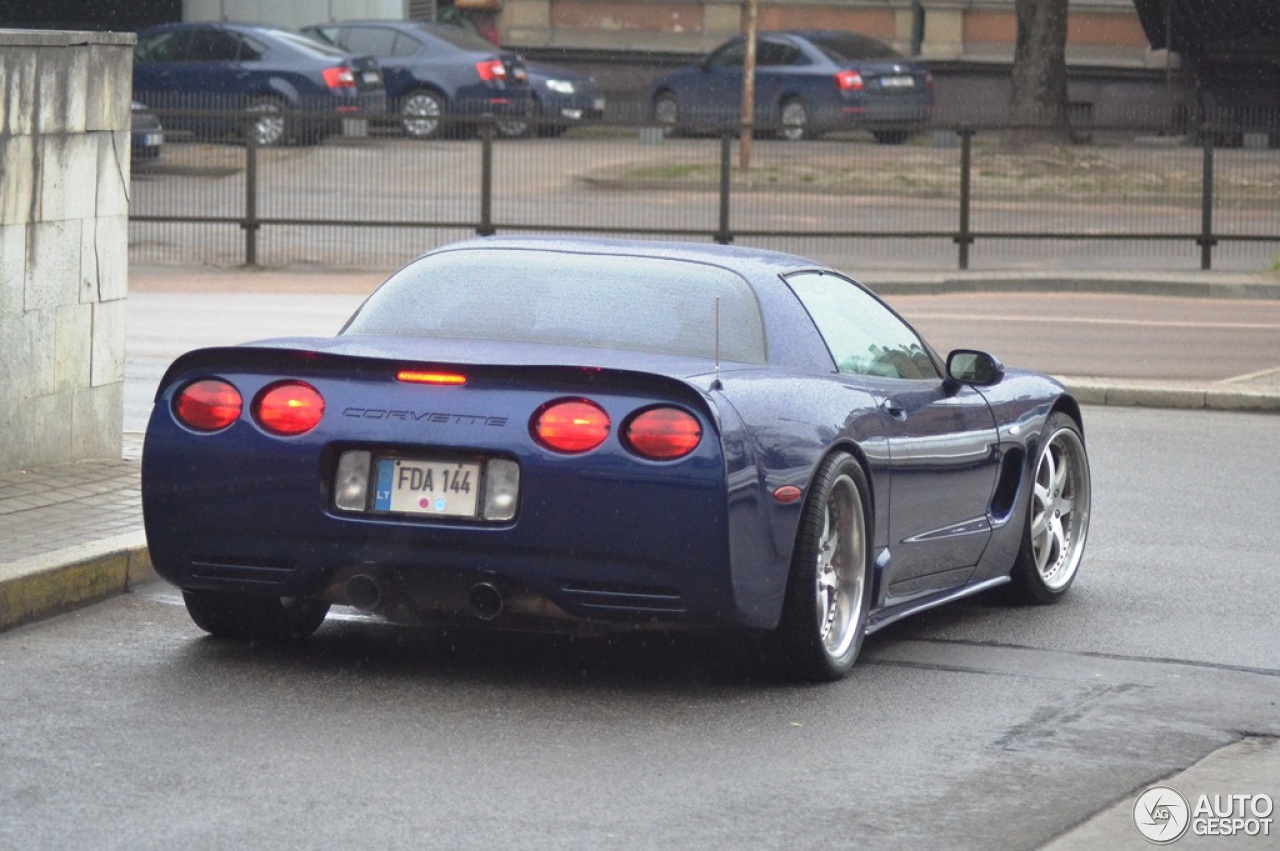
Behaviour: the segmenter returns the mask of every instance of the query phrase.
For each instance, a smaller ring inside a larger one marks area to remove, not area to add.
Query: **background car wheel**
[[[412,138],[425,140],[436,138],[441,135],[445,113],[445,101],[439,94],[425,90],[417,90],[406,95],[399,104],[399,110],[405,134]]]
[[[1027,519],[1021,548],[1011,573],[1015,595],[1024,602],[1052,603],[1064,595],[1074,580],[1082,557],[1087,535],[1091,510],[1091,486],[1089,466],[1083,439],[1075,421],[1065,414],[1055,413],[1047,421],[1035,467]]]
[[[873,136],[879,144],[888,145],[897,145],[902,144],[909,138],[910,132],[903,130],[893,130],[889,131],[873,131]]]
[[[286,107],[283,102],[275,98],[264,97],[253,100],[247,107],[248,111],[260,114],[253,121],[250,130],[254,135],[259,146],[268,147],[281,146],[289,141],[289,128],[284,114]]]
[[[197,626],[216,637],[243,640],[273,641],[278,642],[302,639],[312,634],[323,622],[329,609],[329,603],[313,599],[260,596],[208,590],[183,590],[183,596],[189,615]]]
[[[777,656],[788,665],[788,669],[808,679],[823,681],[840,679],[850,671],[863,643],[871,596],[872,548],[869,536],[869,491],[865,475],[857,460],[840,452],[826,459],[815,476],[802,516],[792,561],[782,620],[773,638]]]
[[[782,104],[780,111],[781,136],[788,141],[799,141],[809,136],[809,115],[807,107],[804,101],[798,98],[790,98]]]
[[[652,119],[668,134],[674,134],[679,126],[681,110],[678,100],[672,92],[661,92],[654,98],[652,109]]]

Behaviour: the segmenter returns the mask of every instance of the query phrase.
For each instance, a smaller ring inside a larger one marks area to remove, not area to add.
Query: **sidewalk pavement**
[[[0,631],[111,596],[156,578],[147,553],[140,503],[140,463],[143,435],[132,432],[124,435],[122,458],[47,465],[0,474]],[[1207,297],[1280,299],[1280,281],[1273,276],[1196,273],[1166,276],[1092,273],[1039,275],[1016,273],[958,273],[911,275],[882,273],[866,275],[866,284],[882,293],[1013,291],[1096,292]],[[1251,411],[1280,414],[1280,372],[1279,368],[1228,381],[1198,384],[1062,377],[1084,404]],[[1123,816],[1133,801],[1123,801],[1061,838],[1055,848],[1098,847],[1100,837],[1127,838],[1132,829]],[[300,292],[324,292],[342,284],[333,273],[254,275],[261,288]],[[375,275],[353,274],[357,287],[372,289]]]

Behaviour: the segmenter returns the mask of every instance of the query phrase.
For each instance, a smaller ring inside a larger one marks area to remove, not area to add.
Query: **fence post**
[[[732,135],[727,127],[721,134],[720,163],[719,201],[719,227],[713,241],[720,244],[729,244],[733,242],[733,237],[729,230],[730,222],[731,151]]]
[[[494,118],[492,114],[486,113],[481,116],[481,135],[482,143],[480,221],[476,231],[478,236],[490,236],[497,232],[492,223],[492,163],[494,127]]]
[[[968,127],[961,127],[957,130],[961,144],[959,229],[954,240],[958,246],[958,268],[966,271],[969,267],[969,249],[974,240],[971,234],[970,216],[971,212],[971,175],[972,141],[975,131]]]
[[[1203,148],[1203,166],[1201,235],[1197,240],[1201,256],[1200,266],[1202,270],[1211,270],[1212,250],[1217,241],[1213,235],[1214,144],[1213,135],[1206,124],[1202,126]]]
[[[258,162],[257,118],[251,117],[247,123],[245,136],[246,140],[245,191],[245,216],[242,226],[245,232],[245,266],[252,267],[257,266],[257,236],[259,228],[257,208]]]

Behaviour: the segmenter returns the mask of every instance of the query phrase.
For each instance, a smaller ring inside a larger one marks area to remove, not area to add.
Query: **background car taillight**
[[[574,399],[549,403],[535,414],[530,424],[531,433],[540,445],[557,452],[575,454],[589,451],[601,445],[609,434],[611,422],[607,413],[596,404],[584,399]]]
[[[252,410],[254,418],[262,428],[274,434],[285,436],[294,436],[306,433],[315,427],[323,417],[325,406],[322,396],[315,388],[304,382],[293,380],[274,383],[261,391],[255,399]]]
[[[662,407],[645,410],[631,419],[622,432],[624,445],[636,454],[651,460],[673,460],[686,456],[698,446],[702,432],[700,423],[693,415],[681,409]]]
[[[475,67],[481,79],[485,81],[504,81],[507,76],[507,70],[503,62],[499,59],[494,59],[477,62]]]
[[[356,81],[353,69],[347,66],[338,66],[324,69],[322,73],[326,84],[330,88],[356,88]]]
[[[858,71],[852,70],[842,70],[835,75],[835,80],[838,90],[843,91],[861,91],[864,87],[864,82],[862,76]]]
[[[935,85],[934,77],[930,71],[926,71],[924,78],[924,85],[926,89],[933,89]]]
[[[190,428],[201,431],[217,431],[228,427],[239,418],[243,405],[242,395],[232,384],[219,379],[205,379],[194,382],[183,389],[174,400],[173,407],[175,415],[180,422]]]

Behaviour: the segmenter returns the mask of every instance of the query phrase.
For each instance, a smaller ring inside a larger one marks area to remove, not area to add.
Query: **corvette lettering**
[[[494,427],[506,427],[508,417],[457,414],[438,412],[420,412],[400,410],[372,409],[350,407],[343,410],[343,416],[352,418],[380,420],[397,420],[407,422],[420,422],[438,424],[471,425]]]

